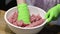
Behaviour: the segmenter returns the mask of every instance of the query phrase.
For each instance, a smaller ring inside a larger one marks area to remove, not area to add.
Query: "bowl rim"
[[[40,25],[39,25],[35,27],[29,27],[31,28],[26,27],[22,27],[16,26],[12,24],[7,20],[6,15],[9,11],[17,7],[16,5],[15,7],[13,7],[8,10],[7,11],[4,16],[4,18],[7,24],[16,28],[25,29],[34,29],[44,26],[46,24],[47,20],[45,20],[45,22]],[[27,6],[29,7],[33,7],[38,9],[39,10],[40,9],[44,11],[44,13],[46,13],[43,9],[33,6]]]

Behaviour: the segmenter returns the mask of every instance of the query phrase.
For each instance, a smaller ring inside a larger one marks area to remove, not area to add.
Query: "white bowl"
[[[46,23],[46,21],[40,25],[32,28],[24,28],[16,26],[10,23],[7,19],[10,15],[11,17],[11,13],[12,15],[16,10],[17,12],[17,7],[12,7],[14,8],[9,9],[5,14],[4,18],[7,24],[12,31],[17,34],[35,34],[42,30],[42,29]],[[32,14],[36,14],[34,15],[40,14],[40,15],[43,19],[46,12],[42,9],[34,6],[28,6],[28,7],[30,11],[31,16]]]

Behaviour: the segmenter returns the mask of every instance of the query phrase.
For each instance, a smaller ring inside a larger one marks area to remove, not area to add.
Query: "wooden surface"
[[[0,34],[16,34],[12,32],[7,25],[4,19],[4,17],[5,11],[0,10]],[[52,24],[50,24],[48,25],[42,29],[42,31],[37,34],[60,34],[60,26],[55,25],[55,26]]]
[[[14,34],[9,28],[6,24],[5,20],[4,19],[4,15],[5,11],[0,10],[0,34]]]

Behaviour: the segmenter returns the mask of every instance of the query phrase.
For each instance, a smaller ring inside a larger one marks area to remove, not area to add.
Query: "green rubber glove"
[[[57,4],[57,5],[48,10],[48,11],[45,16],[45,17],[47,20],[47,22],[49,22],[57,18],[58,18],[58,16],[60,13],[60,4]]]
[[[18,6],[18,21],[23,20],[24,22],[24,24],[30,24],[30,14],[28,9],[27,4],[23,3],[22,4],[18,4],[17,8]]]

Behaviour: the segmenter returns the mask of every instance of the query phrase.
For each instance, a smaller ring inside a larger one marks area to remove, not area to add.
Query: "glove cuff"
[[[20,3],[22,4],[18,4],[17,6],[19,9],[20,5],[22,7],[24,7],[28,5],[25,3]]]
[[[19,4],[17,5],[18,11],[22,11],[20,9],[27,7],[27,4],[25,3],[21,3],[23,4]]]
[[[57,4],[57,6],[60,13],[60,4]]]

